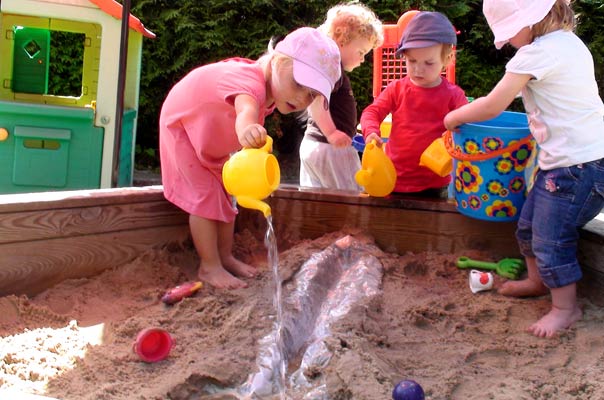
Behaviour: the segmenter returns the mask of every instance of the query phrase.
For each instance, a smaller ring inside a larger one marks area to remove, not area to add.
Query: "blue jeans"
[[[582,273],[576,256],[579,236],[579,229],[596,216],[604,207],[604,159],[573,166],[538,172],[532,189],[529,193],[521,212],[517,227],[516,236],[521,252],[524,256],[535,257],[541,279],[548,288],[559,288],[576,282],[581,279]]]

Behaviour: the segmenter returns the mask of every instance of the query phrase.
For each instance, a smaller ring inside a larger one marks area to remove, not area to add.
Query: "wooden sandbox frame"
[[[147,187],[74,191],[0,196],[0,295],[19,294],[33,295],[66,279],[94,276],[106,269],[127,264],[145,251],[184,242],[189,236],[188,215],[164,199],[161,185]],[[453,205],[443,200],[406,196],[382,198],[371,198],[357,193],[300,188],[295,185],[281,185],[267,201],[271,206],[276,235],[286,231],[289,240],[313,239],[327,233],[347,228],[357,228],[373,236],[383,250],[401,253],[426,251],[457,252],[468,250],[487,250],[496,258],[519,256],[514,236],[515,223],[488,222],[469,218],[460,214]],[[604,287],[604,221],[594,220],[581,231],[579,256],[585,276],[580,285],[581,294],[602,305],[601,292]],[[241,209],[236,226],[237,230],[247,229],[261,238],[266,230],[266,222],[259,211]]]

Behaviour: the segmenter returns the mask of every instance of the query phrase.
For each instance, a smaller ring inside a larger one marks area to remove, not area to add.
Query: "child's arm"
[[[508,107],[517,95],[533,76],[526,74],[519,74],[507,72],[503,77],[487,96],[477,99],[466,105],[448,113],[444,119],[444,124],[447,130],[453,130],[460,125],[470,122],[483,121],[496,117]]]
[[[265,144],[267,131],[262,125],[258,123],[259,117],[259,107],[255,99],[249,95],[245,94],[240,94],[235,97],[234,104],[236,113],[235,130],[240,144],[244,147],[249,147],[256,148]]]
[[[380,107],[379,109],[374,100],[374,103],[366,107],[363,111],[361,115],[360,121],[364,138],[366,143],[371,143],[371,141],[375,140],[379,147],[383,142],[381,138],[380,125],[385,117],[381,117]]]
[[[385,118],[394,108],[395,110],[393,96],[394,98],[397,91],[397,80],[389,84],[374,100],[372,104],[368,105],[363,111],[361,115],[360,121],[364,138],[366,143],[370,143],[374,139],[380,147],[383,142],[381,138],[380,125]]]
[[[327,139],[330,144],[336,147],[347,147],[351,145],[352,139],[345,133],[337,129],[329,111],[324,108],[324,100],[322,96],[318,96],[311,104],[309,107],[309,111],[311,116],[318,126],[323,134]]]

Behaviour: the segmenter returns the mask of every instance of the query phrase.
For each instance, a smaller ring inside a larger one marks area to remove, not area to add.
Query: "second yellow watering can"
[[[439,176],[444,177],[452,173],[453,161],[451,156],[447,151],[444,140],[444,136],[447,132],[441,137],[436,139],[425,149],[420,158],[419,165],[427,167]]]
[[[222,172],[222,177],[224,185],[228,193],[234,196],[238,204],[246,208],[255,209],[261,211],[265,217],[271,216],[271,210],[269,205],[262,200],[266,199],[279,185],[280,181],[280,168],[276,158],[272,153],[272,138],[267,135],[265,144],[260,148],[245,148],[232,155],[228,161],[224,164]]]
[[[376,141],[374,140],[365,146],[361,162],[362,166],[360,170],[356,172],[355,177],[356,182],[370,195],[376,197],[382,197],[386,196],[392,192],[395,186],[396,180],[396,171],[392,162],[384,152],[382,147],[378,146]]]

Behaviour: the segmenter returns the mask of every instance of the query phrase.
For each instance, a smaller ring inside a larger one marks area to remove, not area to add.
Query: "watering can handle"
[[[259,149],[268,153],[272,153],[272,149],[273,141],[272,137],[267,135],[265,141],[264,145],[259,148]],[[243,147],[246,149],[250,149],[252,147]]]
[[[374,147],[379,147],[376,139],[372,139],[371,142],[368,143],[368,145],[370,145]]]
[[[271,153],[272,151],[273,140],[272,137],[267,135],[265,140],[265,144],[261,147],[262,150],[268,152],[266,153]]]
[[[528,144],[532,139],[532,133],[514,143],[503,148],[484,153],[467,154],[456,149],[453,143],[452,132],[447,129],[442,135],[447,152],[454,158],[461,161],[484,161],[501,155],[505,153],[513,152],[525,144]]]

